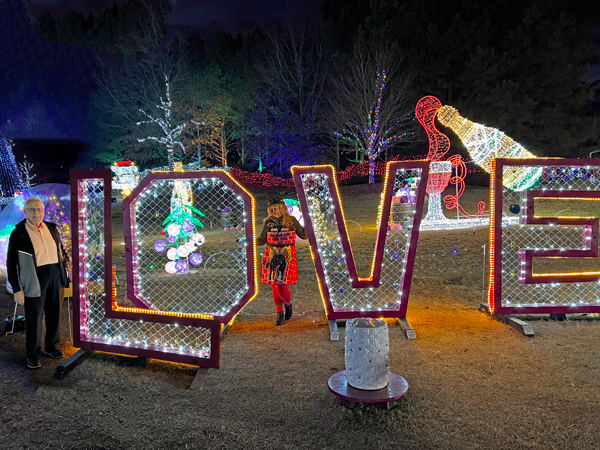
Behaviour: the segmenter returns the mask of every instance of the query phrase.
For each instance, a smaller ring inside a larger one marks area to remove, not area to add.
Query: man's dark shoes
[[[60,359],[64,357],[64,355],[63,351],[59,349],[54,349],[56,350],[48,351],[43,351],[42,354],[53,359]]]
[[[36,369],[41,367],[41,364],[38,357],[36,356],[31,357],[33,358],[27,358],[27,367],[30,369]]]
[[[292,307],[292,302],[290,302],[289,305],[285,305],[285,320],[289,320],[292,316],[293,312]]]
[[[282,324],[284,320],[284,313],[282,310],[281,312],[277,312],[277,317],[275,323],[276,326],[278,326]]]

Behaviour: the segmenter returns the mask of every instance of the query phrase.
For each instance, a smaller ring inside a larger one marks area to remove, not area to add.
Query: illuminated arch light
[[[360,317],[406,317],[416,247],[428,175],[428,163],[424,161],[409,162],[391,162],[387,164],[383,191],[377,221],[378,233],[369,277],[359,277],[350,240],[347,231],[344,211],[339,193],[335,169],[331,166],[292,166],[297,193],[304,213],[305,226],[316,271],[320,292],[327,316],[330,320]],[[393,194],[405,188],[408,183],[415,186],[414,202],[392,203]]]
[[[495,158],[518,159],[533,159],[537,157],[504,133],[495,128],[485,126],[471,121],[461,116],[455,108],[447,105],[440,108],[437,112],[437,119],[444,125],[452,129],[459,137],[467,149],[473,161],[489,173],[491,172],[491,163]],[[503,178],[504,186],[515,191],[525,190],[534,184],[542,176],[543,168],[539,167],[530,167],[526,168],[512,167],[505,173]]]

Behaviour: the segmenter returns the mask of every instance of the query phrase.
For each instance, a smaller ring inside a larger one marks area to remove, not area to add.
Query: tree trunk
[[[375,181],[375,173],[376,159],[375,155],[370,153],[369,156],[369,183],[374,185]]]
[[[173,149],[171,148],[167,148],[168,156],[168,166],[170,171],[174,171],[174,158]]]
[[[339,136],[336,135],[336,160],[335,167],[338,172],[340,169],[340,163],[339,144]]]

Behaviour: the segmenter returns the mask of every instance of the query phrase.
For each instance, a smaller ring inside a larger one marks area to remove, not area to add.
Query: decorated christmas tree
[[[193,206],[185,202],[184,195],[178,195],[176,201],[171,204],[171,214],[167,217],[163,223],[163,232],[167,235],[166,240],[157,240],[154,245],[154,250],[161,253],[166,251],[167,256],[169,260],[165,265],[165,271],[170,274],[183,273],[189,273],[189,263],[193,266],[199,266],[203,260],[202,256],[198,249],[203,244],[205,240],[204,236],[197,232],[197,227],[204,227],[203,223],[195,216],[205,216],[202,212]]]

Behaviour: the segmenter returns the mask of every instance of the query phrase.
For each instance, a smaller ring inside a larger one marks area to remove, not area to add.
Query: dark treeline
[[[221,33],[208,40],[196,36],[164,42],[164,28],[170,17],[170,4],[164,0],[129,0],[87,17],[73,10],[60,19],[44,14],[31,23],[21,0],[0,1],[0,60],[4,64],[0,76],[0,132],[8,137],[78,138],[89,143],[82,165],[99,167],[120,159],[130,159],[145,167],[167,164],[167,152],[185,163],[196,159],[207,165],[232,165],[286,175],[293,164],[332,162],[339,167],[371,157],[387,158],[394,154],[424,154],[425,137],[414,118],[414,105],[422,95],[435,95],[474,121],[499,128],[538,155],[584,157],[600,145],[600,83],[582,81],[600,45],[593,31],[600,24],[599,7],[585,8],[579,2],[564,0],[506,0],[481,6],[471,1],[325,0],[322,7],[324,26],[284,22],[267,29],[257,28],[245,37]],[[101,58],[107,51],[118,55],[118,63],[108,67]]]

